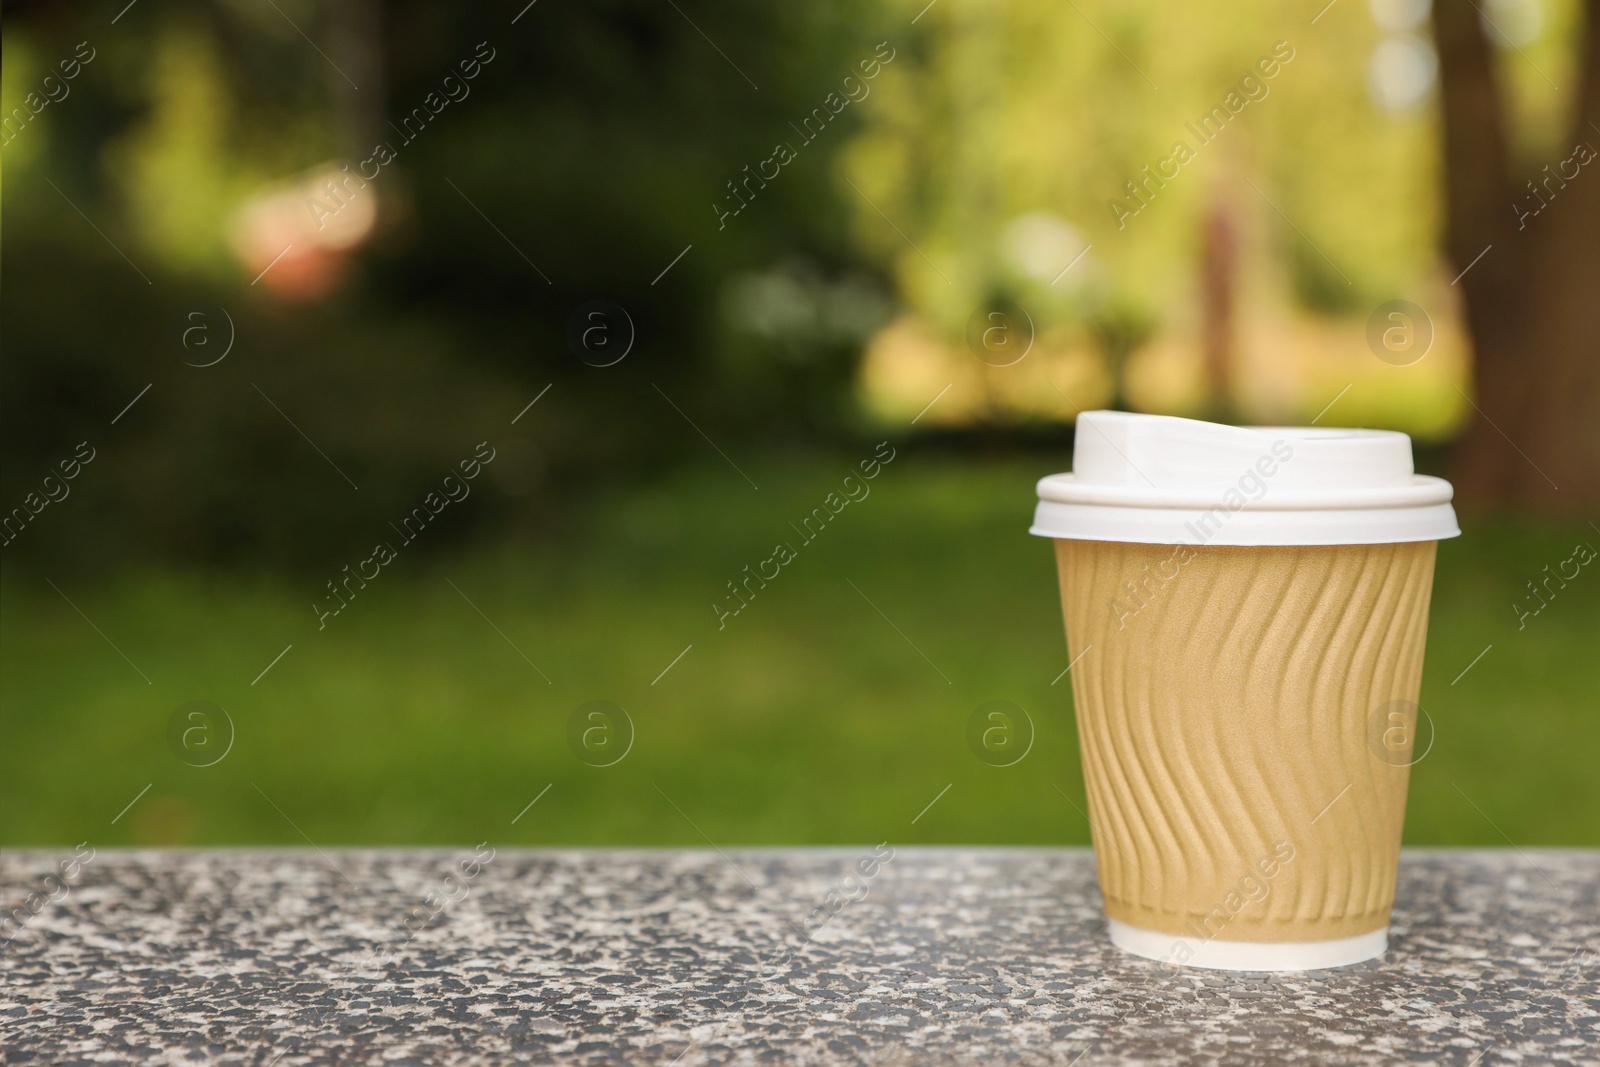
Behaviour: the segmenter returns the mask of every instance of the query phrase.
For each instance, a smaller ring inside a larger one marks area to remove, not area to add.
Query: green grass
[[[291,844],[458,842],[705,845],[838,842],[1087,843],[1069,682],[1051,685],[1066,665],[1050,545],[1026,534],[1040,461],[962,462],[904,452],[810,545],[788,526],[822,501],[859,458],[740,458],[759,492],[720,462],[596,504],[562,540],[427,557],[410,547],[321,632],[311,608],[326,578],[140,573],[99,588],[52,575],[103,636],[49,586],[10,575],[0,605],[0,678],[5,696],[0,764],[0,844]],[[1600,566],[1589,566],[1520,632],[1512,606],[1528,581],[1599,537],[1589,526],[1475,525],[1440,551],[1422,703],[1438,728],[1433,750],[1414,768],[1406,841],[1416,844],[1600,845],[1599,715]],[[979,763],[964,742],[969,712],[997,697],[1026,707],[1038,732],[1031,752],[1009,769]],[[637,731],[632,751],[614,767],[589,767],[567,748],[567,718],[580,703],[600,697],[626,707]],[[219,702],[237,724],[234,748],[214,767],[188,767],[166,746],[172,710],[195,698]],[[799,556],[720,632],[711,601],[783,539]],[[289,642],[294,646],[256,685],[251,682]],[[550,783],[551,790],[513,826],[512,818]],[[114,817],[150,782],[154,787],[113,825]],[[1493,646],[1457,683],[1451,681],[1489,644]]]

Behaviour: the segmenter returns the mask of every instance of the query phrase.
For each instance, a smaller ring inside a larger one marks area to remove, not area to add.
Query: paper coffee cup
[[[1389,431],[1233,427],[1175,418],[1101,411],[1078,417],[1073,472],[1042,478],[1032,534],[1054,538],[1097,871],[1113,942],[1131,953],[1175,964],[1241,970],[1297,970],[1355,963],[1384,953],[1395,886],[1436,542],[1458,534],[1448,483],[1415,474],[1407,435]]]

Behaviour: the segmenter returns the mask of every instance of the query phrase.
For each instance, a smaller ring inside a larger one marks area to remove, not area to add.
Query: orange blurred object
[[[350,275],[350,256],[373,232],[377,219],[376,192],[331,163],[318,166],[298,177],[267,188],[243,206],[234,221],[230,242],[236,258],[252,279],[250,283],[286,297],[313,301],[338,290]]]

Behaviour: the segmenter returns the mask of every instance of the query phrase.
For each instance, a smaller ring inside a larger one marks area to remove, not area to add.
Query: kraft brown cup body
[[[1386,928],[1394,894],[1415,723],[1393,718],[1414,707],[1419,694],[1436,541],[1345,545],[1197,546],[1058,539],[1055,544],[1077,720],[1099,882],[1110,919],[1192,941],[1295,942],[1345,938]],[[1374,745],[1392,719],[1400,724],[1401,749]]]

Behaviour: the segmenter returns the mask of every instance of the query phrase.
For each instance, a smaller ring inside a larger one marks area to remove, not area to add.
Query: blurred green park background
[[[1036,478],[1068,467],[1075,413],[1104,406],[1250,422],[1391,427],[1414,435],[1422,468],[1457,482],[1466,537],[1441,545],[1423,695],[1434,743],[1412,776],[1408,843],[1600,844],[1600,788],[1587,762],[1600,743],[1600,582],[1584,568],[1545,603],[1532,589],[1582,545],[1600,545],[1600,393],[1589,319],[1600,274],[1600,185],[1572,140],[1600,111],[1592,28],[1576,0],[1487,0],[1470,11],[1409,0],[1340,3],[970,0],[811,4],[437,3],[10,4],[0,85],[4,278],[0,290],[0,502],[0,843],[549,843],[1088,842],[1050,546],[1026,534]],[[871,489],[722,629],[713,603],[880,446],[896,452]],[[966,746],[968,716],[995,698],[1026,708],[1037,741],[1015,767],[986,766]],[[633,746],[611,767],[583,762],[568,739],[575,709],[595,699],[626,709]],[[170,733],[191,700],[226,708],[232,746],[210,767],[184,760]],[[412,543],[396,527],[482,443],[495,457]],[[336,613],[332,588],[384,538],[404,547]],[[1493,80],[1495,113],[1462,112],[1475,78]],[[1499,133],[1476,157],[1459,130]]]
[[[689,844],[850,841],[1087,843],[1082,784],[1050,543],[1025,535],[1039,459],[974,459],[932,450],[902,452],[855,502],[720,631],[708,606],[745,564],[761,560],[853,465],[854,457],[739,456],[759,493],[719,462],[594,502],[569,534],[540,543],[502,543],[398,562],[319,632],[300,586],[272,578],[135,570],[93,590],[54,576],[103,636],[50,588],[8,591],[0,621],[0,665],[13,709],[0,770],[9,841],[179,843],[363,843],[490,841]],[[1441,547],[1421,702],[1433,725],[1420,727],[1406,835],[1416,843],[1598,844],[1591,756],[1600,740],[1592,638],[1600,629],[1600,599],[1576,583],[1519,631],[1512,609],[1529,578],[1600,538],[1584,525],[1478,522]],[[217,701],[235,723],[234,750],[213,767],[188,767],[169,752],[165,729],[174,709],[196,698]],[[590,699],[615,701],[633,720],[634,751],[610,768],[581,764],[567,745],[568,716]],[[968,715],[995,699],[1016,702],[1033,718],[1035,746],[1015,767],[985,765],[966,746]],[[150,781],[155,787],[115,827],[109,821]],[[294,647],[254,686],[250,681],[291,641]],[[512,819],[549,784],[549,794],[513,826]],[[948,783],[951,791],[912,824]]]

